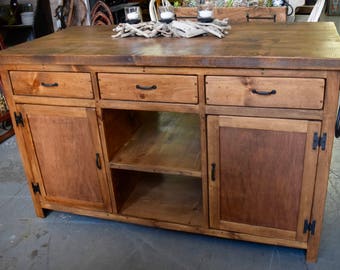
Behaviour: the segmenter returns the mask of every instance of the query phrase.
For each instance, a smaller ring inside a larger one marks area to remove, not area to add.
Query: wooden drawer
[[[164,102],[187,103],[198,103],[197,82],[196,76],[168,75],[133,74],[121,74],[99,73],[98,75],[101,98],[106,99],[123,100],[127,100]]]
[[[93,92],[91,82],[91,77],[89,73],[43,72],[12,71],[10,74],[14,94],[21,95],[35,95],[39,96],[62,97],[87,98],[93,98]]]
[[[206,76],[206,103],[214,105],[225,105],[244,106],[265,107],[298,108],[305,109],[322,109],[323,105],[325,81],[324,79],[286,78],[266,77],[235,77],[213,76]]]

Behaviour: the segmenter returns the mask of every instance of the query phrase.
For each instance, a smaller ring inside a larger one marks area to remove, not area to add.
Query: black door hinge
[[[14,112],[15,121],[17,126],[22,125],[20,126],[24,127],[24,123],[23,119],[22,114],[21,112],[18,113]]]
[[[32,183],[32,188],[34,193],[38,193],[41,194],[39,183]]]
[[[304,222],[304,227],[303,232],[304,234],[308,232],[306,231],[310,231],[312,236],[313,234],[314,236],[315,230],[316,222],[314,219],[310,224],[307,219]]]
[[[315,131],[313,138],[313,150],[315,150],[318,148],[316,147],[321,147],[321,150],[324,151],[326,147],[327,135],[327,133],[323,133],[323,135],[319,137],[318,133],[316,132]]]

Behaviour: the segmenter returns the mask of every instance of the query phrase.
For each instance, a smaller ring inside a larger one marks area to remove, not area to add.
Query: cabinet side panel
[[[303,170],[306,135],[305,133],[247,129],[223,127],[220,131],[220,156],[221,164],[220,187],[221,220],[293,231],[296,231],[299,209],[299,202]]]
[[[36,152],[38,159],[46,193],[47,196],[51,197],[72,199],[91,202],[102,202],[103,200],[98,180],[97,171],[95,163],[95,150],[91,138],[87,118],[59,116],[48,115],[48,116],[34,114],[29,116],[29,122]]]

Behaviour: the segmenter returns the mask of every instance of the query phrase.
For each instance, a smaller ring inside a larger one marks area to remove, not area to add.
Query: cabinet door
[[[91,108],[78,108],[49,106],[27,105],[20,105],[19,110],[24,115],[24,121],[25,143],[32,158],[31,164],[35,182],[39,183],[43,202],[77,207],[86,209],[111,211],[111,209],[104,166],[101,166],[102,154],[95,109]]]
[[[315,177],[318,148],[313,149],[314,132],[319,135],[320,123],[311,121],[221,116],[208,116],[208,144],[209,186],[210,225],[214,228],[262,236],[301,241],[307,241],[307,235],[303,233],[304,221],[309,221],[310,217]]]

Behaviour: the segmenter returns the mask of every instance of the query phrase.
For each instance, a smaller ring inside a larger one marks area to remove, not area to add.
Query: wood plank
[[[226,230],[231,231],[240,232],[245,233],[256,236],[260,236],[276,238],[283,239],[292,240],[296,240],[296,231],[280,229],[270,227],[262,226],[256,226],[237,222],[233,222],[222,220],[220,222],[222,228],[229,228]]]
[[[126,100],[146,101],[157,102],[187,103],[198,104],[197,81],[196,76],[165,75],[145,74],[124,74],[102,73],[98,73],[98,79],[101,97],[103,99]]]
[[[161,103],[151,102],[122,101],[108,100],[100,100],[97,105],[101,108],[124,109],[135,110],[162,111],[173,112],[192,113],[198,113],[199,109],[198,105],[186,104]]]
[[[329,72],[328,77],[325,96],[325,108],[323,114],[324,121],[323,119],[321,130],[321,134],[327,133],[326,149],[323,151],[319,151],[317,170],[314,192],[313,204],[311,220],[315,220],[317,225],[313,236],[309,233],[308,243],[308,247],[306,259],[310,262],[315,262],[317,259],[319,249],[322,227],[328,182],[329,172],[331,161],[333,145],[335,124],[339,94],[339,83],[340,77],[338,72]]]
[[[75,73],[53,72],[39,72],[17,71],[11,71],[10,74],[14,94],[23,95],[35,95],[40,96],[61,97],[84,98],[93,99],[93,94],[91,82],[91,77],[89,73]]]
[[[102,150],[104,161],[103,167],[104,166],[106,170],[106,175],[108,187],[109,195],[112,205],[112,209],[113,213],[117,213],[118,212],[117,199],[115,187],[112,177],[111,170],[109,166],[108,147],[108,145],[105,138],[105,131],[103,121],[103,111],[99,108],[97,107],[96,109],[98,125],[100,138],[100,141],[102,145]]]
[[[106,149],[107,155],[109,160],[112,160],[121,147],[127,143],[138,128],[141,124],[139,114],[132,111],[126,110],[108,110],[106,109],[102,111],[102,118],[104,133],[104,137],[106,144]]]
[[[220,105],[226,105],[256,107],[273,107],[286,108],[309,109],[322,109],[323,105],[325,80],[321,79],[289,78],[269,77],[245,77],[223,76],[206,76],[206,100],[207,104]],[[272,93],[274,94],[263,95],[260,93]]]
[[[0,54],[2,64],[43,64],[77,65],[126,66],[190,67],[253,68],[323,70],[337,70],[340,65],[340,38],[333,23],[326,22],[318,23],[272,24],[258,24],[234,25],[229,35],[222,39],[218,39],[214,37],[199,37],[194,39],[174,38],[159,38],[155,39],[133,38],[133,42],[129,39],[112,39],[112,26],[94,27],[72,27],[38,39],[3,50]],[[64,49],[67,43],[67,50]]]
[[[204,222],[204,225],[207,229],[209,226],[209,200],[208,179],[207,164],[208,164],[207,141],[207,129],[206,125],[205,104],[205,86],[204,82],[205,80],[205,76],[199,74],[198,79],[198,83],[199,105],[200,129],[201,159],[201,165],[202,197],[202,202]]]
[[[126,216],[118,214],[109,214],[100,212],[96,212],[72,207],[67,207],[63,206],[53,203],[49,203],[43,202],[42,206],[47,209],[71,213],[88,216],[117,221],[143,225],[145,226],[154,227],[184,232],[204,234],[207,235],[224,238],[245,241],[251,241],[257,243],[267,244],[305,249],[307,248],[307,244],[304,242],[295,241],[291,240],[267,237],[256,236],[247,234],[228,231],[217,230],[209,228],[205,228],[200,225],[193,226],[193,224],[189,225],[175,223],[151,219],[140,218],[136,217]]]
[[[168,67],[143,67],[121,66],[87,66],[65,65],[56,65],[52,64],[48,65],[35,64],[23,65],[19,64],[13,65],[6,64],[8,65],[1,65],[0,70],[40,71],[64,71],[73,72],[77,71],[82,72],[96,72],[134,74],[154,74],[177,75],[211,75],[220,76],[224,75],[237,76],[256,76],[279,77],[321,78],[327,78],[327,72],[323,70],[317,70],[313,71],[293,69],[289,70],[263,69],[251,68],[253,69],[241,69],[233,68],[229,69],[217,68],[213,68],[207,69],[202,67],[190,68],[186,67],[171,69]]]
[[[270,131],[277,131],[302,133],[306,133],[308,125],[308,121],[298,120],[278,119],[262,118],[246,117],[242,117],[224,116],[219,118],[219,124],[223,127],[228,127],[238,129],[238,128],[243,129],[251,129],[263,131],[263,130]]]
[[[227,18],[231,25],[250,22],[263,23],[276,23],[274,22],[282,23],[286,22],[286,7],[231,7],[222,8],[222,7],[214,8],[214,18],[219,19],[223,19]],[[197,7],[181,7],[179,8],[175,8],[175,13],[178,20],[185,19],[197,19]],[[275,15],[275,20],[273,19]],[[249,16],[249,19],[246,17]]]
[[[113,158],[110,163],[110,167],[113,168],[133,170],[153,172],[157,172],[201,177],[201,159],[199,119],[197,115],[189,114],[167,113],[159,113],[156,119],[143,124],[124,146],[120,150]]]
[[[196,226],[203,224],[202,201],[202,196],[201,183],[195,178],[184,176],[175,176],[152,174],[139,173],[132,176],[137,178],[136,185],[122,206],[120,213],[127,216],[140,217],[153,220],[164,221]]]
[[[22,103],[29,104],[52,105],[68,106],[77,107],[90,107],[94,108],[95,106],[95,101],[93,100],[87,99],[63,98],[44,97],[30,96],[24,96],[16,95],[12,97],[17,104],[24,104]]]
[[[292,231],[296,231],[299,211],[299,202],[304,164],[304,159],[306,135],[302,133],[283,131],[274,131],[232,127],[222,124],[220,131],[220,188],[221,220]]]
[[[205,106],[206,114],[217,115],[243,116],[254,117],[267,117],[276,118],[295,119],[318,120],[322,120],[323,111],[319,110],[310,110],[292,109],[286,110],[288,109],[272,108],[257,108],[237,106],[215,106],[209,105]]]
[[[220,173],[215,173],[214,178],[213,176],[214,172],[218,172],[220,171],[219,158],[219,147],[220,149],[219,141],[219,116],[207,116],[207,138],[208,148],[207,146],[208,154],[208,176],[209,198],[209,220],[211,228],[219,229],[220,225],[220,197],[219,193],[220,187]]]
[[[302,185],[300,199],[300,208],[297,229],[296,240],[301,241],[307,241],[309,235],[303,232],[304,225],[304,221],[309,219],[311,215],[312,204],[316,173],[318,153],[319,149],[314,149],[312,148],[314,137],[314,133],[316,132],[319,134],[321,126],[321,122],[317,122],[311,121],[308,125],[306,143],[304,162],[304,170],[302,180]]]

